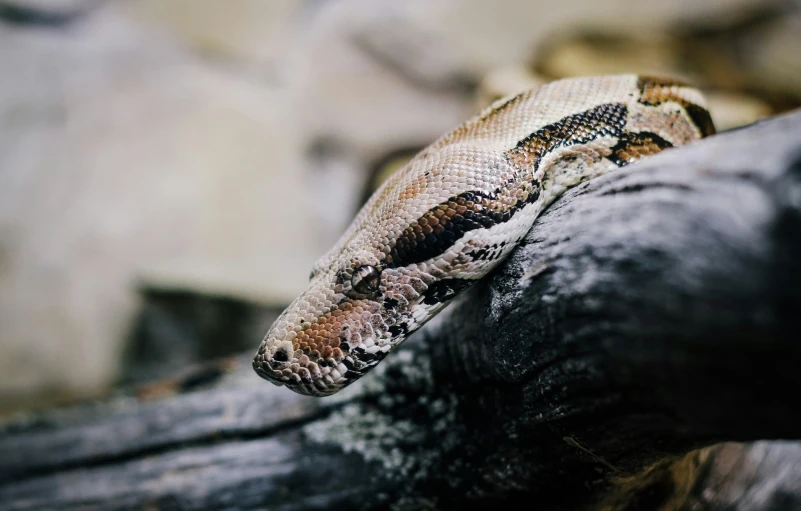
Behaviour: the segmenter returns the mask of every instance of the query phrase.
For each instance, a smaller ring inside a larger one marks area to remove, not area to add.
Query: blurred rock
[[[314,256],[294,115],[280,92],[201,64],[162,34],[125,18],[111,3],[85,17],[66,31],[29,31],[0,26],[0,61],[3,65],[0,97],[0,322],[3,326],[0,341],[0,408],[30,405],[31,396],[50,401],[68,396],[97,394],[115,379],[123,343],[137,304],[136,281],[143,278],[218,292],[233,292],[261,301],[285,301],[303,287]]]
[[[231,61],[238,66],[256,73],[269,76],[279,71],[277,65],[284,57],[299,25],[299,18],[308,2],[301,0],[168,0],[133,0],[126,3],[125,8],[135,17],[152,25],[158,26],[175,36],[177,40],[198,54],[213,60]]]
[[[505,97],[513,95],[534,87],[542,85],[547,81],[538,76],[523,66],[516,66],[496,69],[489,72],[484,76],[478,87],[476,98],[475,110],[481,110],[493,102]]]
[[[801,57],[798,52],[801,47],[801,4],[797,8],[793,16],[784,17],[767,27],[761,28],[750,40],[747,44],[749,48],[747,65],[743,66],[749,73],[751,82],[758,85],[758,88],[770,92],[790,95],[797,104],[801,104]]]
[[[616,31],[615,35],[602,33],[592,34],[580,34],[574,37],[553,41],[543,49],[533,67],[537,73],[547,77],[558,78],[585,75],[628,73],[634,72],[659,76],[676,75],[681,69],[679,47],[678,41],[663,34],[654,34],[649,37],[638,38],[630,34],[624,35]]]
[[[722,131],[746,125],[769,116],[774,111],[767,103],[753,96],[739,93],[720,91],[707,91],[705,95],[708,107],[717,130]]]
[[[235,296],[218,295],[182,289],[160,288],[149,286],[142,290],[143,304],[137,316],[123,360],[120,379],[123,384],[137,384],[171,377],[194,367],[248,350],[252,347],[254,339],[260,338],[284,308],[285,303],[268,306],[262,303],[248,301]]]

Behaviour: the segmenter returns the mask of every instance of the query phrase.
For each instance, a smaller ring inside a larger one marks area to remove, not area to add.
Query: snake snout
[[[275,336],[269,334],[262,343],[253,361],[253,368],[261,377],[278,386],[285,386],[300,394],[320,396],[333,394],[346,385],[347,381],[345,376],[349,369],[341,362],[341,357],[334,357],[334,350],[330,348],[321,350],[310,349],[306,342],[298,343]]]
[[[307,291],[296,299],[275,322],[266,335],[253,361],[254,368],[261,377],[275,384],[285,386],[301,394],[314,395],[330,395],[356,380],[362,375],[384,355],[379,346],[388,335],[382,316],[382,303],[375,300],[366,298],[355,299],[341,295],[329,295],[329,288],[336,288],[335,282],[325,280],[333,276],[325,274],[318,276]]]

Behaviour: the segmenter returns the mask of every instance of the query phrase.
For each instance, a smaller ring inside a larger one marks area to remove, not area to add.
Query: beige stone
[[[538,86],[542,85],[547,81],[536,75],[524,66],[509,67],[496,69],[486,74],[479,84],[476,95],[475,109],[480,110],[489,105],[493,102],[502,98],[513,95]]]
[[[746,125],[769,116],[773,113],[771,107],[763,101],[755,97],[739,93],[720,91],[704,91],[711,117],[718,131],[726,130]]]
[[[801,7],[794,17],[787,17],[772,25],[751,39],[748,45],[749,52],[747,58],[750,77],[753,82],[760,85],[769,91],[782,93],[794,97],[797,101],[801,101],[801,56],[798,51],[801,47]]]
[[[254,66],[261,66],[263,72],[269,72],[277,59],[281,60],[286,53],[305,3],[300,0],[132,0],[125,3],[124,8],[136,18],[163,29],[198,54],[214,59],[229,59]]]
[[[246,79],[199,64],[156,33],[119,15],[114,6],[93,14],[73,31],[47,33],[0,28],[0,57],[5,70],[0,87],[0,107],[4,111],[0,128],[0,303],[0,402],[26,395],[86,395],[101,391],[115,376],[121,347],[136,309],[138,282],[155,276],[183,284],[267,300],[287,301],[304,286],[313,253],[295,118],[280,90],[267,89]]]

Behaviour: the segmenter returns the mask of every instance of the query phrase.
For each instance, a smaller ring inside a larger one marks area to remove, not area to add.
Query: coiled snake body
[[[562,79],[498,102],[427,147],[391,177],[372,195],[335,246],[314,265],[308,289],[290,305],[271,327],[254,358],[253,367],[263,378],[303,394],[320,396],[332,394],[361,377],[456,296],[496,267],[528,232],[537,216],[567,188],[671,147],[682,145],[715,132],[700,92],[675,81],[631,75]]]

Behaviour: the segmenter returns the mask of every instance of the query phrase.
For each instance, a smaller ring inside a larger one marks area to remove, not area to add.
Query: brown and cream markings
[[[332,394],[359,378],[460,293],[496,267],[526,234],[541,211],[570,187],[671,147],[682,145],[715,132],[700,92],[675,81],[629,75],[566,79],[499,101],[430,145],[390,178],[371,197],[335,246],[315,264],[308,289],[289,306],[271,327],[254,358],[253,367],[263,378],[303,394],[320,396]]]

